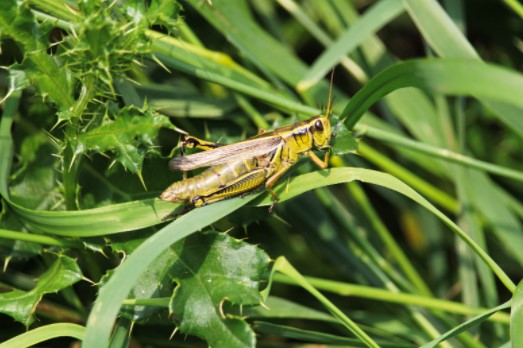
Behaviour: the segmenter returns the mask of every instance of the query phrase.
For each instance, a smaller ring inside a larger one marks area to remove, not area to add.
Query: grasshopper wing
[[[187,171],[202,167],[213,166],[243,159],[266,155],[281,145],[284,141],[280,136],[276,135],[271,135],[273,136],[256,138],[218,147],[214,149],[198,153],[185,156],[174,157],[169,163],[169,168],[174,171]]]

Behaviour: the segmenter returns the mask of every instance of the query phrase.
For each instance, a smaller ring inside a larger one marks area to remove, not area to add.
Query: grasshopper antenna
[[[335,68],[333,68],[331,72],[330,81],[330,85],[328,99],[328,103],[327,108],[326,117],[329,117],[332,111],[332,97],[331,99],[333,84],[333,79]]]

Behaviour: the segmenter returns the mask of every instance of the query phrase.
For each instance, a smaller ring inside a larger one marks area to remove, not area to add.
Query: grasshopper
[[[271,211],[280,198],[272,189],[276,182],[298,161],[300,156],[307,156],[321,169],[327,168],[330,155],[331,127],[329,117],[331,106],[332,74],[326,116],[318,115],[307,120],[299,122],[270,131],[262,131],[257,135],[246,140],[228,145],[222,145],[203,140],[187,135],[182,143],[182,156],[171,159],[169,166],[171,170],[188,171],[203,167],[211,167],[198,175],[176,182],[166,189],[160,196],[162,200],[174,202],[185,201],[188,207],[198,207],[229,198],[248,194],[264,186],[274,199],[269,211]],[[184,155],[184,148],[197,148],[205,151],[189,155]],[[322,160],[313,152],[313,148],[327,152]]]

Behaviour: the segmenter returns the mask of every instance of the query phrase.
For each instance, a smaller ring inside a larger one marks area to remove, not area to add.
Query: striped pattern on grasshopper
[[[190,155],[177,157],[171,160],[169,164],[171,170],[178,170],[185,171],[207,166],[211,167],[196,176],[174,183],[159,196],[162,200],[174,202],[185,201],[190,206],[196,207],[252,192],[264,185],[274,199],[269,211],[277,203],[278,197],[271,187],[298,161],[300,156],[306,156],[312,159],[314,163],[323,169],[327,167],[330,153],[331,127],[328,117],[330,110],[330,104],[326,116],[319,115],[303,121],[268,132],[261,132],[257,135],[244,141],[224,146],[199,139],[188,135],[183,142],[182,147],[195,147],[206,151]],[[326,155],[322,161],[313,151],[313,147],[325,151]]]

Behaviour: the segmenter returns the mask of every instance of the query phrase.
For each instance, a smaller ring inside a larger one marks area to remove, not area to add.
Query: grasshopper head
[[[323,150],[330,148],[331,132],[331,128],[329,119],[327,117],[319,115],[312,118],[309,122],[309,130],[312,135],[314,144],[318,149]]]

